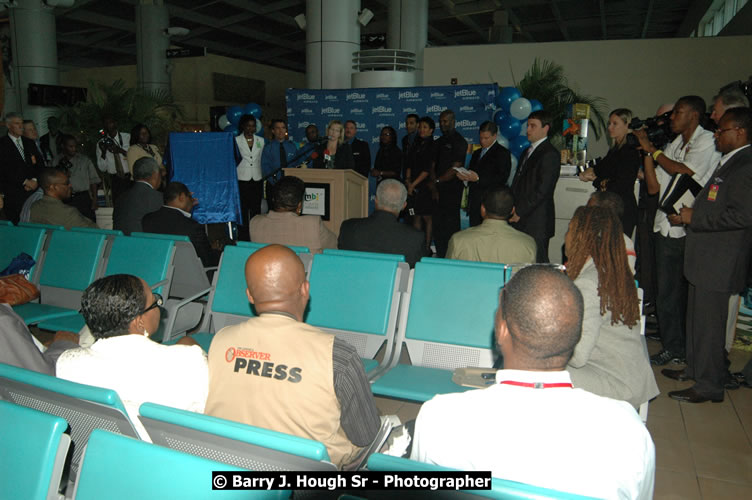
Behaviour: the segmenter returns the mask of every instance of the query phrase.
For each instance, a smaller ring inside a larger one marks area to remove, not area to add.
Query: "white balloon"
[[[262,122],[257,118],[255,119],[256,125],[256,135],[262,137],[264,136],[264,132]]]
[[[527,134],[527,120],[525,120],[521,122],[520,136],[526,136]]]
[[[223,115],[219,117],[218,121],[218,125],[221,130],[224,130],[225,126],[226,128],[230,123],[225,113]]]
[[[520,97],[512,102],[510,105],[510,115],[519,120],[524,120],[528,117],[531,112],[532,108],[530,101],[524,97]]]
[[[499,135],[498,133],[496,142],[504,147],[508,149],[509,147],[509,142],[507,138],[500,134]]]

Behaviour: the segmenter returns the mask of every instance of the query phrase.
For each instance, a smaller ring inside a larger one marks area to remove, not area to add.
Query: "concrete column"
[[[49,107],[28,105],[28,87],[30,83],[53,85],[59,84],[55,18],[52,8],[45,6],[42,0],[19,0],[16,6],[9,8],[12,58],[12,87],[6,80],[5,91],[4,113],[13,111],[22,113],[25,119],[34,120],[41,135],[46,132],[46,118],[52,114]]]
[[[308,88],[319,89],[351,88],[352,63],[353,53],[360,50],[360,25],[357,20],[361,4],[360,0],[307,0],[306,6],[306,83]]]
[[[137,75],[138,88],[151,91],[161,89],[170,91],[170,82],[166,52],[169,47],[169,38],[165,30],[169,27],[169,20],[168,9],[163,0],[141,0],[136,6]]]
[[[428,0],[390,0],[388,6],[388,17],[387,48],[404,50],[416,53],[416,85],[423,85],[423,52],[427,44],[428,18]]]

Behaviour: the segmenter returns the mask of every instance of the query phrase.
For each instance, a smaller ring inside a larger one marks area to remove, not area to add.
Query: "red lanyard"
[[[501,384],[511,385],[515,386],[524,387],[539,389],[554,388],[573,388],[573,385],[570,383],[543,383],[539,382],[533,383],[505,380],[498,383]]]

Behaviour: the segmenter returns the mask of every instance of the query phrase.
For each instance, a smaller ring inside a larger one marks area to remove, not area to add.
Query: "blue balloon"
[[[261,116],[262,112],[261,108],[258,104],[254,103],[250,103],[243,107],[243,114],[248,114],[254,116],[255,118],[259,118]]]
[[[535,99],[530,99],[531,108],[531,112],[538,111],[543,109],[543,106],[541,102]]]
[[[517,99],[521,97],[521,93],[517,88],[513,87],[503,87],[495,98],[495,102],[498,107],[503,110],[507,113],[509,113],[511,103]]]
[[[234,135],[232,136],[237,136],[240,132],[236,124],[230,123],[223,130],[223,131],[232,133]]]
[[[226,110],[226,114],[227,118],[231,124],[237,126],[243,114],[243,109],[239,106],[232,106]]]
[[[530,143],[526,136],[517,136],[510,140],[510,147],[509,145],[510,152],[519,158],[519,157],[526,148],[530,146]]]
[[[521,126],[521,122],[515,118],[509,115],[505,115],[499,124],[499,132],[505,137],[511,141],[514,137],[519,136]]]
[[[503,110],[497,110],[494,114],[493,118],[494,122],[496,125],[500,126],[504,118],[508,116]]]

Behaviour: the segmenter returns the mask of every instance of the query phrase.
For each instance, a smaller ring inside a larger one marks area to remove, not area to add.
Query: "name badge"
[[[719,189],[719,185],[717,184],[712,184],[709,189],[707,200],[707,201],[711,201],[713,202],[716,200],[718,191]]]

